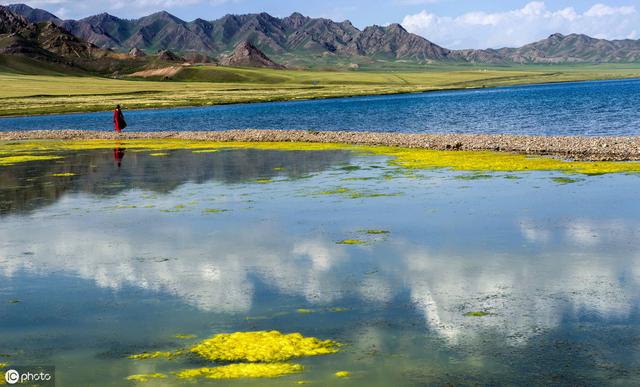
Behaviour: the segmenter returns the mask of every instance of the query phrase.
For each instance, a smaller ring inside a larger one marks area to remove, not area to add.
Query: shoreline
[[[460,134],[414,134],[371,132],[324,132],[297,130],[263,130],[244,129],[223,131],[191,131],[179,132],[173,131],[151,132],[126,132],[119,135],[113,132],[80,130],[47,130],[0,132],[0,141],[47,140],[149,140],[167,139],[222,142],[280,142],[331,143],[370,146],[386,146],[404,148],[459,151],[486,151],[514,153],[536,156],[549,156],[577,161],[640,161],[640,136],[632,137],[536,136],[514,135]]]
[[[255,100],[243,102],[227,102],[192,104],[179,104],[169,107],[161,106],[135,107],[125,108],[129,111],[144,111],[163,110],[181,108],[200,108],[235,105],[262,104],[292,102],[298,102],[350,98],[382,97],[387,96],[434,93],[439,92],[456,92],[476,90],[491,90],[504,88],[537,86],[594,82],[612,82],[619,81],[640,80],[640,77],[634,75],[629,77],[600,78],[569,80],[550,80],[546,82],[518,83],[503,85],[475,86],[471,87],[454,87],[428,88],[408,91],[398,90],[387,92],[368,94],[348,94],[333,96],[325,96],[302,98],[277,98],[267,101]],[[103,113],[107,113],[112,110],[89,109],[85,110],[55,112],[49,113],[9,114],[0,113],[0,119],[22,118],[42,116],[52,116],[82,114]],[[124,97],[132,93],[118,93],[116,94]],[[34,96],[24,96],[17,99],[32,98]],[[149,93],[146,90],[142,93]]]

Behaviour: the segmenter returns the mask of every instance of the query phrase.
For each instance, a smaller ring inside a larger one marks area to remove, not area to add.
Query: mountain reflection
[[[227,150],[213,153],[197,154],[187,150],[171,151],[168,157],[152,157],[145,153],[137,152],[116,146],[112,151],[90,151],[64,154],[63,162],[51,161],[33,161],[0,169],[0,215],[33,210],[53,203],[66,193],[75,192],[84,192],[101,195],[116,195],[123,191],[135,188],[163,193],[170,192],[186,182],[202,183],[213,180],[229,184],[258,179],[267,179],[277,176],[285,176],[293,179],[325,170],[335,165],[349,163],[352,153],[345,151],[301,151]],[[75,173],[74,177],[53,177],[59,173]]]

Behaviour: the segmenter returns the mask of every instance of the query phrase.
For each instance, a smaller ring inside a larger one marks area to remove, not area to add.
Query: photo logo
[[[55,386],[55,367],[51,366],[15,366],[5,372],[4,373],[4,381],[9,385],[19,385],[30,386],[34,385],[41,386]]]
[[[19,381],[20,377],[20,373],[17,371],[13,369],[12,369],[5,372],[5,380],[7,384],[13,385],[15,384]]]

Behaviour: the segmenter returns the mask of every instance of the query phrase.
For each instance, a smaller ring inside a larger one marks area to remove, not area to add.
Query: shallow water
[[[637,204],[639,175],[569,176],[552,172],[474,174],[441,170],[408,171],[388,164],[386,157],[356,155],[346,151],[264,151],[240,149],[201,154],[176,149],[163,158],[126,150],[119,168],[110,149],[67,153],[61,162],[29,162],[0,169],[0,363],[56,365],[59,385],[123,386],[127,375],[160,372],[169,376],[150,385],[188,384],[169,373],[207,364],[194,359],[136,361],[126,356],[144,351],[169,351],[189,345],[217,333],[274,329],[344,342],[338,354],[293,360],[306,368],[303,373],[272,380],[201,381],[197,384],[228,385],[293,385],[301,379],[319,385],[334,383],[365,386],[454,384],[597,385],[627,385],[640,383],[640,317],[638,309],[640,298],[640,208]],[[337,379],[335,371],[351,371],[349,378]],[[175,334],[196,335],[194,339],[176,339]],[[75,176],[52,176],[72,172]],[[340,243],[361,240],[362,244]]]
[[[640,116],[640,80],[626,80],[538,85],[386,96],[346,98],[322,100],[154,110],[126,111],[128,131],[188,130],[265,129],[340,130],[359,131],[426,133],[473,133],[547,135],[637,135]],[[43,129],[113,130],[112,113],[96,113],[10,118],[0,118],[0,131]]]

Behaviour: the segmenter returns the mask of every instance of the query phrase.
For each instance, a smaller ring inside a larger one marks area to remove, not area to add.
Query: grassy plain
[[[511,67],[425,66],[422,71],[315,71],[232,68],[209,66],[196,66],[183,69],[170,80],[116,79],[83,76],[61,75],[27,75],[0,71],[0,82],[4,87],[0,88],[0,116],[10,116],[111,110],[115,104],[121,104],[126,109],[159,108],[182,106],[200,106],[235,103],[260,102],[311,99],[350,96],[421,92],[440,90],[505,86],[510,85],[640,77],[640,65],[623,65],[585,66],[533,66]]]

